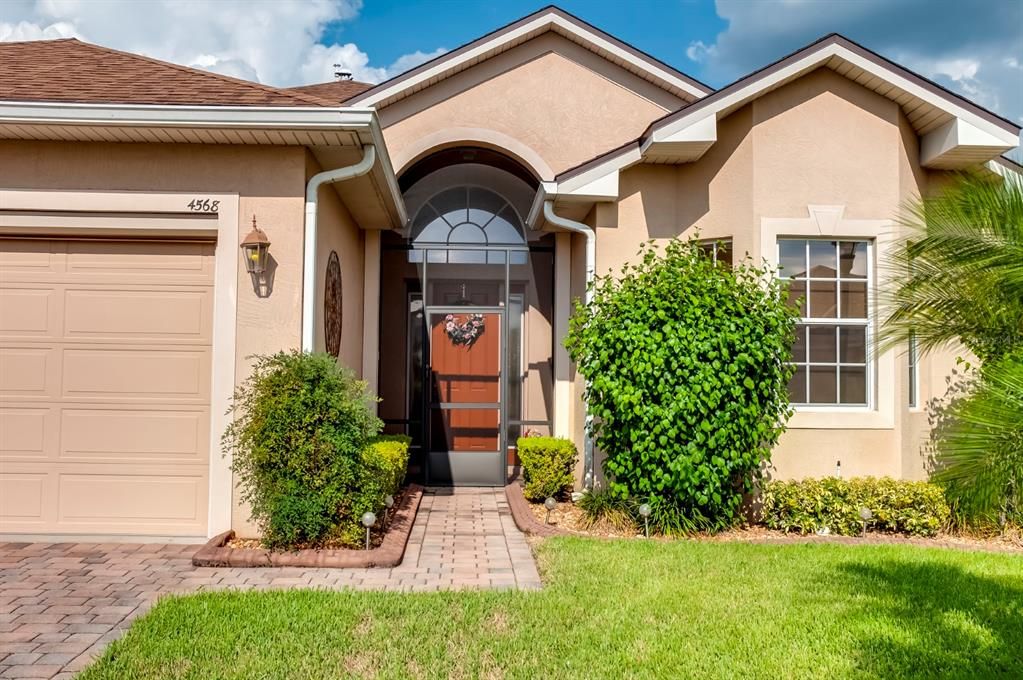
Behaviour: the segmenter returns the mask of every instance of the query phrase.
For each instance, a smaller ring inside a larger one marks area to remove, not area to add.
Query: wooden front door
[[[430,425],[430,481],[436,483],[473,484],[503,484],[503,469],[501,425],[503,313],[478,304],[490,302],[485,293],[479,301],[470,299],[476,305],[444,308],[429,312],[429,345],[431,406]]]

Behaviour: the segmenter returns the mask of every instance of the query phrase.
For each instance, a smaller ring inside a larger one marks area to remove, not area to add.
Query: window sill
[[[894,429],[894,415],[865,407],[840,407],[828,408],[795,406],[795,412],[788,422],[788,429]]]

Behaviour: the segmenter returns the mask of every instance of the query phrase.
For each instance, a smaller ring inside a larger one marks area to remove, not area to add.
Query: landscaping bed
[[[929,537],[908,536],[872,531],[868,531],[865,536],[852,536],[801,534],[771,529],[758,525],[746,525],[715,533],[696,533],[676,539],[655,535],[650,540],[668,541],[675,540],[717,542],[737,542],[783,544],[812,543],[823,544],[828,543],[852,545],[901,545],[1023,554],[1023,531],[1010,529],[1003,534],[991,536],[972,535],[941,532]],[[513,482],[506,487],[506,494],[513,517],[519,529],[525,533],[536,536],[575,535],[602,538],[645,538],[641,527],[616,527],[600,521],[590,526],[582,509],[570,501],[559,502],[548,516],[544,503],[531,503],[523,497],[521,484]]]
[[[341,547],[308,548],[286,551],[274,551],[259,547],[260,541],[256,539],[236,539],[234,531],[225,532],[213,538],[193,556],[192,563],[196,566],[213,567],[304,567],[349,568],[392,567],[401,563],[407,543],[422,496],[422,487],[414,484],[404,488],[387,517],[386,529],[371,533],[371,549],[363,550]]]

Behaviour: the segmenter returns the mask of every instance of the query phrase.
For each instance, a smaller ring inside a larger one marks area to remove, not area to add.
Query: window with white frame
[[[709,258],[716,264],[721,264],[728,268],[733,267],[733,247],[731,238],[720,238],[709,240],[701,240],[698,245],[703,254]]]
[[[918,350],[916,337],[914,333],[910,333],[908,340],[908,357],[907,355],[909,385],[908,390],[908,406],[911,408],[918,408],[919,392]]]
[[[869,365],[867,349],[871,331],[868,304],[871,284],[870,242],[866,240],[833,240],[778,238],[779,276],[789,285],[789,302],[800,310],[792,356],[796,369],[789,385],[790,400],[795,405],[826,406],[867,406],[869,402]]]

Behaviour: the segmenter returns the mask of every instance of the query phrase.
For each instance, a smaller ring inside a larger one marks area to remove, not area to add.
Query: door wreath
[[[448,336],[454,345],[464,345],[469,348],[474,344],[485,329],[484,315],[480,314],[470,314],[465,321],[460,323],[458,319],[452,314],[447,314],[445,318],[445,329]]]

